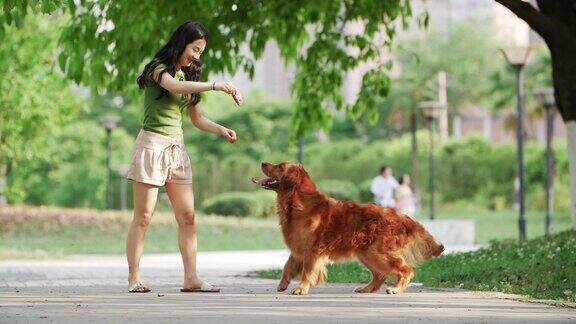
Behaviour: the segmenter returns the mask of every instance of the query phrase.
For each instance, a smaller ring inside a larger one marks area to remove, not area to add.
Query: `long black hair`
[[[175,73],[175,66],[187,45],[199,39],[203,39],[207,42],[208,35],[205,29],[200,23],[192,21],[188,21],[179,26],[172,35],[167,43],[156,53],[154,57],[144,68],[143,73],[136,79],[140,89],[144,89],[150,80],[159,83],[163,74],[167,72],[174,77]],[[181,67],[187,81],[199,81],[202,73],[202,66],[199,60],[194,60],[189,67]],[[188,97],[187,104],[194,105],[200,101],[200,93],[193,93]],[[159,73],[157,80],[152,80],[152,73],[161,63],[167,67]],[[168,95],[168,91],[162,87],[161,94],[157,99]]]

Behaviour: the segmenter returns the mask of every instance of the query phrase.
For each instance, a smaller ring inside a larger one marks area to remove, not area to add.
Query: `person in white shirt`
[[[392,169],[388,166],[383,166],[380,170],[380,175],[376,176],[372,181],[371,187],[371,191],[374,195],[374,201],[378,204],[384,207],[395,208],[394,191],[399,185],[395,178],[392,175]]]

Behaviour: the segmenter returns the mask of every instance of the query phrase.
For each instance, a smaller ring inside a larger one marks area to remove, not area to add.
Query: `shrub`
[[[257,192],[250,193],[254,199],[259,200],[262,205],[262,213],[259,215],[255,215],[264,218],[274,218],[277,214],[277,206],[276,193],[272,191],[268,190],[255,191]]]
[[[462,199],[472,199],[480,189],[484,187],[490,181],[491,173],[490,167],[486,162],[492,154],[492,148],[487,141],[477,138],[470,138],[463,141],[453,141],[443,146],[439,155],[437,165],[439,189],[447,200]]]
[[[342,141],[323,143],[317,143],[311,144],[305,147],[304,159],[307,170],[314,179],[332,179],[350,181],[354,181],[355,179],[350,178],[349,167],[346,162],[350,160],[365,149],[365,144],[358,140],[346,140]]]
[[[517,168],[516,145],[513,141],[496,145],[481,137],[470,137],[460,140],[451,139],[444,143],[439,143],[435,150],[436,165],[436,199],[440,204],[463,200],[474,202],[493,210],[501,210],[511,206],[514,198],[514,183]],[[385,141],[378,140],[367,144],[357,140],[347,140],[323,143],[312,143],[305,146],[304,160],[306,168],[320,189],[337,198],[370,202],[373,198],[369,188],[371,179],[377,175],[380,166],[387,165],[392,166],[396,179],[412,170],[412,151],[410,134]],[[248,180],[250,176],[261,176],[260,163],[245,155],[233,155],[224,159],[216,158],[209,160],[205,156],[199,166],[207,169],[196,172],[197,188],[202,188],[197,195],[199,201],[227,191],[248,191],[254,189],[254,185]],[[544,145],[528,141],[525,150],[526,182],[527,203],[529,208],[542,209],[544,205],[545,165]],[[569,191],[568,175],[568,159],[564,141],[559,140],[555,142],[555,209],[559,211],[569,210],[569,200],[564,198]],[[422,203],[427,205],[429,176],[428,141],[427,132],[418,132],[418,152],[416,160],[417,178],[412,180],[416,190],[422,193]],[[284,160],[280,151],[276,155],[272,155],[266,159],[273,162]],[[345,181],[345,186],[323,183],[326,180]]]
[[[243,217],[263,215],[263,207],[262,202],[255,198],[253,194],[244,192],[228,192],[213,197],[205,201],[202,207],[203,211],[208,214],[215,214],[227,216],[239,216]]]
[[[251,176],[256,176],[262,174],[260,170],[260,163],[246,155],[237,154],[221,158],[209,155],[205,156],[190,156],[193,160],[194,183],[195,187],[200,189],[195,191],[195,197],[200,205],[207,199],[226,192],[244,192],[252,190],[257,187],[250,181]]]
[[[334,180],[323,180],[316,182],[319,189],[334,198],[338,199],[355,201],[359,201],[359,193],[358,189],[354,183],[348,181]]]
[[[230,192],[217,195],[205,201],[202,206],[202,210],[207,214],[214,214],[226,216],[256,217],[265,218],[270,218],[276,216],[276,195],[274,192],[261,190],[262,191],[250,192]]]
[[[367,180],[363,182],[362,182],[359,187],[359,201],[362,202],[373,202],[374,200],[374,196],[372,192],[371,193],[371,188],[372,180]]]
[[[553,188],[553,212],[569,212],[571,201],[566,197],[570,197],[570,190],[569,179],[556,177]],[[537,186],[526,195],[527,209],[533,209],[542,211],[546,211],[546,189],[544,184],[540,186]]]

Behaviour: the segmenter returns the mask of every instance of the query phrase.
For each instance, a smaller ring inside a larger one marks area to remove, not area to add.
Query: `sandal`
[[[130,286],[129,287],[128,292],[133,293],[146,293],[151,291],[152,290],[141,282],[136,282],[136,283]]]
[[[182,292],[187,292],[185,293],[192,292],[198,292],[215,293],[219,293],[221,289],[210,284],[203,282],[202,283],[200,288],[183,288],[179,290]]]

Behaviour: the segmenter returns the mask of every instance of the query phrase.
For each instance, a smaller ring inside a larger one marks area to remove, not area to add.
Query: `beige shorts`
[[[130,168],[127,174],[127,178],[135,181],[158,186],[162,186],[166,183],[187,184],[192,184],[192,178],[191,163],[185,148],[184,142],[181,137],[177,139],[141,129],[136,140]]]

